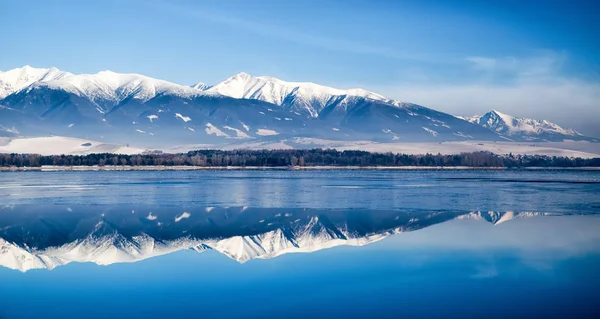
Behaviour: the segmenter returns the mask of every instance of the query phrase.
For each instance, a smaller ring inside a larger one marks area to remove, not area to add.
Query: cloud
[[[385,85],[371,89],[389,97],[426,106],[455,115],[469,115],[480,114],[496,109],[515,116],[551,120],[563,126],[574,128],[587,135],[600,136],[600,126],[597,121],[600,117],[600,82],[588,81],[564,75],[562,71],[567,61],[565,53],[545,52],[534,56],[517,58],[512,56],[499,58],[474,56],[465,58],[466,66],[459,72],[461,81],[450,78],[439,80],[434,83],[425,81],[414,83],[404,82],[391,85]],[[426,79],[428,76],[418,75],[414,78]],[[431,71],[420,70],[426,73]]]
[[[338,51],[342,51],[350,53],[370,55],[389,58],[422,61],[426,61],[431,58],[423,54],[416,55],[411,54],[387,47],[369,44],[359,41],[352,41],[348,39],[342,39],[338,37],[332,37],[321,34],[312,34],[308,32],[298,30],[282,25],[277,25],[236,17],[229,13],[224,13],[209,9],[205,7],[196,7],[179,5],[158,0],[146,3],[154,6],[162,11],[167,10],[173,13],[183,16],[198,18],[203,20],[236,28],[245,32],[250,32],[262,36],[269,37],[294,43]]]
[[[489,85],[464,85],[410,86],[402,85],[392,88],[382,90],[383,94],[406,101],[426,106],[455,115],[471,115],[484,113],[494,109],[516,116],[550,120],[564,126],[570,126],[580,130],[584,133],[600,136],[599,120],[600,116],[600,85],[570,81],[554,84],[537,84],[533,83],[513,86]]]
[[[466,57],[465,60],[473,63],[475,67],[480,69],[487,70],[491,70],[495,68],[496,66],[496,59],[483,57]]]

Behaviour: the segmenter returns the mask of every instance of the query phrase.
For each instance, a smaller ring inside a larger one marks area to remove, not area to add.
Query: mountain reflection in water
[[[497,224],[516,218],[553,215],[549,213],[525,212],[477,212],[445,211],[441,212],[382,210],[227,207],[193,207],[81,205],[77,206],[49,205],[17,205],[0,207],[0,266],[23,271],[42,268],[49,269],[72,262],[92,262],[102,265],[124,262],[133,262],[186,249],[197,251],[215,250],[239,262],[244,262],[257,258],[266,259],[288,253],[316,251],[337,246],[361,246],[381,240],[393,234],[413,231],[455,219],[475,219]]]

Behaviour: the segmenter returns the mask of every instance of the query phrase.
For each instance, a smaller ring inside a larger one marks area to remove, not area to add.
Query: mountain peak
[[[233,76],[235,78],[252,78],[253,76],[247,73],[242,71],[243,72],[240,72]]]
[[[546,120],[539,120],[527,118],[518,118],[493,109],[489,112],[481,116],[461,117],[468,121],[479,125],[506,136],[521,138],[527,140],[547,140],[568,139],[581,136],[582,135],[573,129],[563,128],[556,124]]]
[[[345,90],[324,86],[310,82],[290,82],[269,76],[253,76],[245,72],[241,72],[206,90],[208,91],[235,98],[239,98],[259,100],[274,104],[295,112],[303,113],[312,117],[318,117],[320,112],[330,104],[338,101],[337,97],[343,97],[347,96],[360,97],[381,101],[390,101],[390,100],[378,94],[362,89],[353,89]]]
[[[70,73],[60,71],[56,68],[35,68],[28,65],[4,72],[0,72],[0,99],[31,85],[36,82],[40,81],[45,82],[62,78],[71,75]]]

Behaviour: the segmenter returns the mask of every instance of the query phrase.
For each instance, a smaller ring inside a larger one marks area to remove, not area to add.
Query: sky
[[[595,34],[600,28],[600,2],[591,0],[499,0],[481,1],[469,0],[435,1],[348,0],[258,1],[236,0],[178,0],[30,1],[0,0],[0,29],[4,30],[0,47],[0,71],[28,65],[35,67],[54,67],[74,73],[96,73],[103,70],[143,74],[181,84],[216,83],[242,71],[255,75],[268,75],[290,81],[308,81],[339,88],[361,87],[395,99],[419,104],[457,115],[481,114],[493,109],[516,116],[547,119],[590,135],[600,136],[600,38]]]

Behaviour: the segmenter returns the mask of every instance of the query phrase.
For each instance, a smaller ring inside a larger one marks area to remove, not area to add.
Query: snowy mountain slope
[[[498,135],[489,131],[466,123],[450,115],[413,104],[394,101],[378,94],[360,89],[342,90],[305,82],[289,82],[266,76],[255,77],[245,73],[241,73],[211,87],[207,91],[236,98],[255,99],[272,103],[285,110],[318,119],[326,128],[319,131],[319,137],[329,136],[334,139],[345,140],[368,139],[378,141],[421,141],[478,139],[483,140],[494,140],[499,139]]]
[[[239,262],[276,257],[288,253],[311,252],[343,245],[360,246],[375,242],[397,233],[417,230],[454,219],[476,219],[498,224],[511,219],[547,215],[538,213],[478,213],[451,212],[437,213],[424,212],[324,210],[232,207],[228,208],[210,207],[191,207],[178,209],[173,207],[77,206],[54,205],[42,207],[35,205],[1,206],[0,214],[0,266],[23,271],[34,269],[49,269],[72,262],[91,262],[101,265],[137,261],[185,249],[190,249],[200,252],[213,249]]]
[[[491,130],[514,140],[547,141],[580,140],[587,140],[597,142],[597,139],[586,137],[572,129],[565,129],[554,123],[544,120],[539,120],[524,118],[519,118],[508,115],[495,110],[493,110],[481,116],[461,117],[463,119]]]
[[[246,73],[242,72],[219,83],[207,89],[207,92],[212,92],[236,98],[253,99],[265,101],[302,114],[306,114],[312,117],[318,117],[320,112],[329,105],[339,99],[348,96],[353,96],[362,97],[375,100],[384,101],[389,100],[378,94],[360,89],[341,90],[308,82],[289,82],[266,76],[255,77]]]
[[[72,74],[55,69],[57,68],[41,69],[33,68],[27,65],[26,66],[4,72],[0,72],[0,99],[2,99],[9,95],[18,91],[34,83],[41,82],[46,82],[63,79],[63,78],[73,76]]]
[[[18,137],[61,136],[93,140],[111,144],[131,144],[143,148],[165,148],[175,145],[200,144],[224,147],[239,145],[241,141],[257,143],[281,143],[298,138],[312,138],[343,141],[367,141],[383,143],[416,142],[530,140],[554,140],[572,133],[572,139],[595,141],[550,123],[525,123],[500,125],[501,116],[494,112],[496,126],[482,125],[488,119],[466,120],[421,106],[392,100],[375,93],[359,89],[341,90],[310,83],[284,81],[270,77],[254,77],[245,73],[241,73],[213,86],[200,83],[193,86],[184,86],[135,74],[121,74],[108,71],[77,75],[55,69],[36,69],[27,66],[0,74],[3,95],[0,99],[0,137]],[[528,133],[532,131],[529,127],[544,127],[544,135],[534,136],[515,132],[517,127]]]
[[[199,82],[191,86],[192,88],[200,90],[205,91],[211,88],[211,86],[207,84],[202,82]]]
[[[184,96],[202,95],[200,90],[136,74],[121,74],[109,71],[103,71],[96,74],[81,74],[77,75],[59,70],[55,68],[45,69],[27,66],[0,73],[0,99],[24,89],[28,92],[38,86],[46,86],[50,88],[58,88],[99,103],[104,102],[118,103],[126,99],[134,99],[147,100],[161,94],[169,93]]]
[[[115,73],[106,71],[93,75],[67,75],[58,80],[34,82],[0,100],[0,136],[38,136],[59,135],[124,144],[130,143],[143,146],[156,147],[178,143],[206,143],[225,144],[232,140],[257,138],[268,139],[277,136],[284,139],[287,134],[302,135],[302,131],[307,130],[306,119],[291,112],[282,110],[269,103],[251,100],[241,100],[209,93],[196,89],[136,75]],[[270,132],[266,137],[264,132]]]

